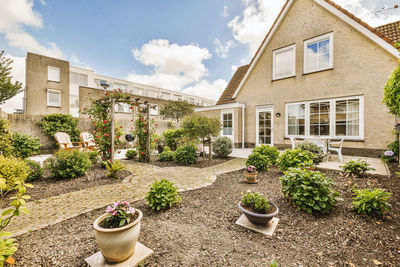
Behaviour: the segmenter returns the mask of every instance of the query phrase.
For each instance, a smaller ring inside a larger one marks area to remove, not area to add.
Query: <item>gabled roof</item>
[[[399,30],[400,25],[400,21],[395,21],[397,22],[394,22],[376,27],[375,29],[380,32],[388,38],[393,42],[395,43],[400,42],[400,28]]]
[[[240,83],[247,71],[249,67],[249,65],[245,65],[237,68],[237,69],[227,86],[220,97],[217,103],[217,105],[232,103],[235,101],[232,98],[232,97]]]
[[[394,34],[389,34],[389,31],[384,31],[382,27],[387,26],[385,25],[380,27],[374,28],[369,25],[339,5],[330,0],[312,0],[321,6],[340,18],[380,46],[399,59],[399,53],[394,47],[396,40],[393,39]],[[232,96],[230,101],[233,102],[251,72],[254,67],[255,63],[260,57],[272,37],[295,0],[287,0],[261,44],[249,64],[248,69],[244,75]],[[220,104],[218,100],[217,105]]]

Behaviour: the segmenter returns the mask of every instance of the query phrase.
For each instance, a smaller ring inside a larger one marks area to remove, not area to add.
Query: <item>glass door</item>
[[[273,146],[273,108],[271,107],[261,107],[257,108],[257,117],[256,115],[257,124],[256,128],[257,134],[256,139],[257,137],[256,144],[257,145],[266,144],[272,146]]]

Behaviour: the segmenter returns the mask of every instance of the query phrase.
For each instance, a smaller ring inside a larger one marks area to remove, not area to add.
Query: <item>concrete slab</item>
[[[151,256],[154,252],[139,242],[137,242],[134,255],[133,255],[129,258],[123,262],[114,264],[106,263],[105,259],[100,251],[85,259],[86,263],[91,267],[133,267],[138,266],[138,264],[147,258]]]
[[[275,231],[277,226],[279,222],[279,218],[275,217],[266,225],[268,226],[260,226],[252,224],[246,217],[244,214],[236,221],[236,224],[248,229],[258,232],[265,235],[272,236]]]

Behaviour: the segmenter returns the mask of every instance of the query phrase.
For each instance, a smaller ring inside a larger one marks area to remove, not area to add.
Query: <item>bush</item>
[[[166,146],[170,147],[170,149],[175,151],[177,148],[179,140],[184,134],[183,129],[179,128],[177,129],[169,129],[163,132],[162,136],[163,135],[165,143]]]
[[[73,178],[85,175],[90,168],[92,164],[89,157],[88,153],[84,152],[76,151],[68,151],[60,150],[54,154],[52,158],[50,158],[48,162],[47,167],[50,171],[52,176],[56,178]]]
[[[268,201],[264,195],[260,193],[247,192],[243,197],[241,201],[241,203],[243,207],[250,208],[254,210],[258,213],[267,214],[270,208],[270,205]]]
[[[364,161],[360,160],[355,161],[351,160],[345,163],[344,165],[340,166],[345,174],[347,175],[359,177],[363,177],[366,173],[366,172],[371,170],[375,170],[374,168],[368,167],[371,165]]]
[[[395,140],[387,146],[387,149],[393,151],[396,157],[398,157],[399,153],[399,136],[397,132],[395,135]]]
[[[391,210],[390,204],[388,204],[388,200],[391,196],[391,193],[386,192],[382,189],[363,189],[359,190],[354,190],[353,193],[354,195],[352,204],[354,209],[359,213],[381,215]]]
[[[181,203],[181,198],[178,194],[177,189],[172,182],[165,179],[159,181],[155,181],[152,185],[150,190],[146,197],[147,203],[150,208],[155,211],[165,210],[170,208],[174,205]]]
[[[164,147],[164,151],[163,152],[159,154],[159,160],[165,162],[169,162],[174,160],[175,158],[175,152],[171,151],[169,147],[167,146],[168,147]]]
[[[294,148],[296,149],[287,149],[279,156],[278,160],[278,164],[281,171],[284,171],[289,169],[290,168],[307,168],[312,166],[313,165],[313,161],[314,155],[310,152],[306,150],[303,150],[299,148]]]
[[[126,157],[131,160],[135,159],[136,157],[137,159],[138,153],[136,150],[132,149],[129,149],[131,150],[126,151]]]
[[[231,139],[225,136],[224,137],[220,137],[215,140],[212,145],[212,149],[214,153],[215,153],[217,157],[224,158],[231,154],[233,149],[233,143]]]
[[[77,119],[72,117],[71,115],[65,114],[53,114],[43,117],[42,119],[38,124],[41,126],[46,134],[54,138],[54,134],[57,132],[63,132],[67,133],[70,137],[72,142],[73,141],[79,141],[79,136],[80,132],[77,127]]]
[[[30,173],[26,180],[26,182],[31,182],[36,180],[41,179],[44,173],[44,170],[38,162],[31,160],[25,160],[25,162],[29,168],[30,169]]]
[[[14,156],[25,159],[33,155],[40,154],[40,146],[41,146],[39,138],[35,137],[32,137],[26,134],[13,133],[12,137],[12,141],[13,151]]]
[[[316,165],[321,164],[319,163],[323,162],[326,157],[326,155],[321,147],[314,143],[310,142],[304,142],[300,144],[295,148],[300,148],[300,149],[309,151],[310,152],[314,155],[313,158],[313,163]]]
[[[382,152],[381,159],[382,161],[388,163],[392,163],[397,161],[397,160],[396,156],[394,152],[390,150],[388,150],[383,153]]]
[[[270,161],[268,157],[257,152],[253,152],[255,153],[250,154],[246,162],[246,166],[253,166],[255,167],[257,171],[267,171],[271,164]]]
[[[188,143],[179,147],[178,147],[175,153],[175,157],[178,163],[185,165],[188,165],[193,164],[196,162],[197,158],[197,152],[196,154],[197,149],[196,146],[192,143]]]
[[[106,177],[117,178],[119,178],[117,174],[119,170],[120,171],[121,171],[125,169],[125,167],[119,160],[115,160],[113,163],[109,161],[106,161],[105,164],[107,171]]]
[[[253,152],[257,152],[261,154],[262,155],[267,156],[271,164],[271,165],[275,165],[279,156],[279,152],[277,148],[269,146],[270,145],[260,145],[262,146],[255,147],[253,150]]]
[[[9,128],[9,124],[7,120],[0,117],[0,155],[9,156],[10,156],[12,152],[11,135]]]
[[[99,163],[100,159],[100,155],[98,151],[87,151],[89,152],[85,152],[87,153],[90,160],[93,166],[94,165],[96,164]]]
[[[30,173],[30,170],[27,164],[23,160],[15,158],[7,158],[1,155],[0,156],[0,179],[5,179],[5,187],[1,190],[1,194],[2,194],[15,188],[19,183],[23,183],[28,177]]]
[[[332,189],[333,181],[330,179],[325,177],[322,173],[313,171],[306,169],[292,168],[285,172],[283,177],[280,178],[283,192],[286,196],[291,199],[298,208],[303,210],[310,214],[314,212],[318,212],[324,214],[326,214],[330,212],[334,204],[337,202],[338,192]]]

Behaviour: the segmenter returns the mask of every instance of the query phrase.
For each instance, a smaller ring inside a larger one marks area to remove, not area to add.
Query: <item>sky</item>
[[[73,65],[93,69],[96,73],[196,95],[217,100],[238,66],[248,64],[283,5],[285,0],[120,0],[116,1],[102,0],[83,1],[79,0],[0,0],[0,50],[5,50],[5,54],[14,60],[12,78],[25,83],[25,59],[27,51],[67,60]],[[374,27],[387,23],[400,20],[400,8],[383,11],[399,4],[400,0],[334,0],[337,4],[341,5]],[[17,108],[22,108],[22,93],[0,106],[5,112],[12,112]]]

